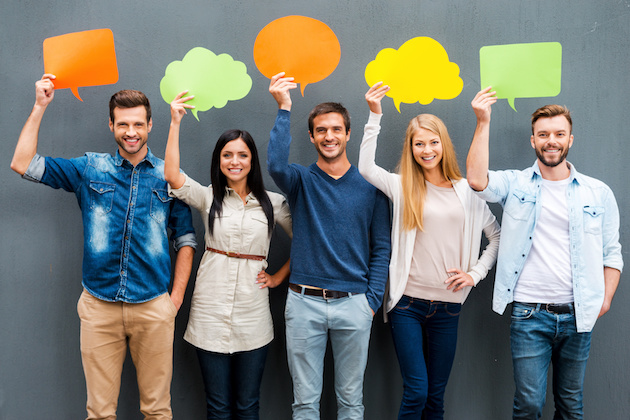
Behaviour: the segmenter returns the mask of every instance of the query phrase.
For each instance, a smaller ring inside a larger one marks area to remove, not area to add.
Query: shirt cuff
[[[189,246],[195,249],[197,248],[197,244],[195,234],[193,233],[189,233],[178,237],[173,240],[173,246],[176,252],[179,251],[180,248],[184,246]]]
[[[28,167],[26,171],[21,177],[25,179],[34,182],[41,182],[41,180],[45,171],[45,158],[39,155],[40,154],[35,154]]]

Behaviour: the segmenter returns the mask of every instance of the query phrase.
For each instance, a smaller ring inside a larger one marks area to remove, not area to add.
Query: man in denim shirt
[[[175,317],[182,303],[190,274],[196,244],[190,210],[185,204],[168,196],[163,170],[163,161],[152,154],[146,144],[152,125],[150,105],[145,95],[137,91],[125,90],[114,94],[110,101],[110,128],[118,145],[117,155],[89,153],[75,159],[43,158],[37,154],[38,133],[45,110],[54,97],[53,75],[46,74],[36,84],[36,103],[19,137],[11,167],[26,179],[75,193],[82,215],[84,230],[83,291],[77,308],[81,321],[81,352],[87,388],[87,403],[88,419],[115,418],[123,363],[127,352],[127,341],[136,368],[140,397],[140,408],[146,419],[171,419],[170,388],[172,373],[172,354]],[[167,229],[170,229],[177,255],[174,271],[172,293],[168,294],[171,266]]]
[[[489,151],[489,127],[492,104],[496,102],[496,93],[486,87],[471,102],[477,118],[477,126],[467,159],[467,176],[470,186],[489,202],[499,202],[503,206],[502,233],[497,266],[492,309],[501,314],[512,301],[511,345],[516,388],[513,410],[513,419],[537,419],[542,416],[549,363],[553,361],[555,418],[583,419],[583,383],[590,346],[591,332],[597,319],[608,311],[619,281],[623,264],[619,239],[619,212],[613,193],[604,183],[579,173],[565,158],[573,142],[571,115],[565,107],[557,105],[544,106],[533,113],[531,145],[535,150],[537,159],[533,166],[523,171],[488,171]]]

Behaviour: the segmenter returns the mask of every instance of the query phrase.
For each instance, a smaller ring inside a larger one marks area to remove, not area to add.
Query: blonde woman
[[[411,120],[407,128],[398,173],[391,173],[375,165],[376,148],[382,114],[381,100],[390,88],[379,82],[370,88],[365,96],[371,110],[360,149],[359,170],[364,178],[386,194],[393,203],[392,250],[389,272],[389,279],[384,307],[388,315],[403,380],[404,389],[398,419],[414,418],[443,419],[444,393],[455,354],[458,319],[462,304],[473,287],[486,276],[496,259],[499,243],[500,228],[485,202],[475,196],[460,172],[454,148],[444,124],[438,117],[430,114],[421,114]],[[480,255],[482,233],[490,243]]]

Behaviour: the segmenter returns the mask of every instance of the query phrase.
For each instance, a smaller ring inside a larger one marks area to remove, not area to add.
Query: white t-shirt
[[[573,302],[573,291],[570,252],[569,229],[569,222],[566,193],[570,178],[558,181],[542,180],[540,197],[541,203],[541,212],[533,233],[532,246],[514,291],[514,301],[533,303],[568,303]]]

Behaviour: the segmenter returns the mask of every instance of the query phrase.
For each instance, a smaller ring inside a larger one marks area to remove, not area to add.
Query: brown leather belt
[[[246,259],[260,261],[265,260],[266,256],[263,256],[233,252],[227,251],[229,252],[218,250],[213,248],[207,247],[206,250],[212,252],[234,258]]]
[[[289,288],[295,292],[298,293],[311,296],[316,296],[321,297],[325,299],[333,299],[346,297],[350,296],[348,292],[335,291],[326,289],[317,289],[309,288],[297,285],[298,284],[289,283]]]

